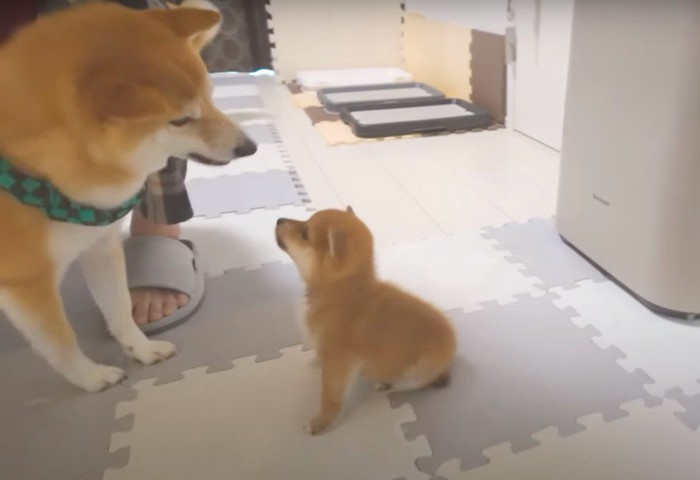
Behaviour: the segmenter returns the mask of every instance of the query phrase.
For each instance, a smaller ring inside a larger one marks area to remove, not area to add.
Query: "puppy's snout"
[[[290,220],[286,218],[279,218],[276,222],[275,235],[277,244],[283,251],[287,251],[286,245],[282,237],[283,231],[279,228],[284,224],[289,222]]]
[[[243,157],[250,156],[256,153],[257,149],[257,145],[253,141],[246,137],[244,143],[241,145],[236,147],[233,151],[235,157],[238,158]]]

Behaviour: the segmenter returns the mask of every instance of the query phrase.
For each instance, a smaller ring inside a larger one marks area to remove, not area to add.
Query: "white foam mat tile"
[[[264,104],[262,98],[258,96],[222,96],[222,97],[213,97],[214,104],[217,108],[226,113],[234,113],[242,110],[255,111],[264,109]]]
[[[260,93],[260,88],[256,85],[215,85],[213,92],[213,97],[216,98],[224,97],[243,96],[258,96]]]
[[[283,170],[288,169],[288,165],[285,161],[284,152],[280,150],[276,144],[258,144],[258,150],[254,155],[237,159],[224,166],[216,166],[200,164],[194,161],[188,161],[187,180],[200,179],[208,179],[220,177],[224,175],[236,175],[244,173],[253,172],[259,173],[274,170]]]
[[[461,234],[438,237],[426,241],[403,244],[380,249],[377,255],[379,271],[383,278],[392,281],[430,301],[442,309],[464,308],[468,312],[483,309],[482,303],[495,299],[501,303],[511,303],[516,295],[527,294],[538,296],[544,293],[537,286],[537,279],[525,277],[520,271],[521,265],[509,263],[503,258],[504,254],[493,249],[489,243],[477,235]]]
[[[192,240],[196,245],[206,271],[209,275],[220,275],[228,270],[238,268],[255,269],[266,263],[278,261],[290,262],[289,256],[278,247],[275,240],[274,229],[278,218],[283,217],[303,220],[312,214],[304,207],[286,206],[273,210],[255,210],[245,215],[227,214],[213,219],[195,218],[183,224],[182,237]]]
[[[137,399],[118,405],[117,416],[133,415],[133,430],[112,435],[111,450],[129,447],[129,462],[124,468],[107,471],[103,480],[149,479],[190,480],[195,477],[210,480],[249,480],[288,479],[322,480],[393,479],[417,480],[429,477],[418,471],[414,463],[415,458],[431,452],[424,438],[406,442],[400,424],[416,419],[410,408],[392,409],[385,395],[375,392],[358,397],[332,430],[320,436],[306,436],[301,427],[315,411],[319,401],[320,371],[312,363],[312,353],[302,351],[300,346],[284,349],[282,358],[259,363],[248,357],[236,361],[233,369],[208,374],[201,368],[185,372],[185,378],[178,382],[155,386],[151,380],[136,384]]]
[[[640,368],[656,382],[647,387],[649,392],[658,396],[663,396],[667,390],[680,386],[687,395],[700,394],[700,322],[689,322],[669,319],[658,315],[650,311],[612,282],[596,283],[589,281],[579,282],[579,287],[570,290],[556,289],[551,290],[562,298],[554,302],[559,306],[573,308],[581,315],[573,320],[581,326],[592,325],[602,334],[593,340],[603,348],[614,345],[627,356],[617,362],[630,372]]]
[[[336,208],[342,206],[341,200],[336,190],[331,184],[328,178],[315,160],[315,155],[305,140],[305,134],[310,133],[317,134],[310,125],[305,113],[291,103],[289,92],[286,86],[269,83],[260,85],[268,110],[275,119],[274,123],[285,149],[293,163],[301,180],[305,186],[313,207],[317,209],[330,208]]]
[[[242,125],[244,131],[254,143],[258,145],[268,143],[279,143],[279,136],[272,124],[267,125],[260,123],[251,121]]]
[[[261,76],[253,74],[238,72],[217,72],[209,74],[213,86],[215,87],[219,86],[234,85],[254,85],[261,82],[262,80]]]
[[[598,281],[606,281],[606,276],[570,247],[564,243],[560,237],[553,219],[533,218],[527,222],[521,223],[514,222],[498,227],[486,227],[482,236],[491,242],[495,249],[508,253],[507,260],[517,263],[522,263],[526,268],[523,273],[537,278],[544,289],[556,287],[571,288],[576,286],[578,282],[588,279]]]
[[[444,464],[437,472],[440,477],[450,480],[499,480],[508,479],[531,480],[582,480],[599,479],[632,480],[656,480],[664,478],[691,480],[698,478],[700,470],[697,454],[700,450],[700,432],[691,432],[674,419],[674,413],[681,409],[677,402],[667,400],[659,407],[647,407],[640,400],[621,405],[630,415],[607,423],[600,415],[585,416],[577,421],[586,427],[584,431],[565,437],[560,437],[556,428],[550,428],[532,435],[542,445],[516,454],[512,453],[507,444],[496,446],[483,452],[492,462],[484,466],[465,472],[461,471],[458,459]]]

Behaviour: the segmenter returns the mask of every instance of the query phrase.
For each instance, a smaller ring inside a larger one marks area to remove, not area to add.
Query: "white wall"
[[[515,129],[557,150],[561,150],[569,56],[574,0],[515,0],[516,13],[515,18],[517,41],[517,62],[515,66],[515,103],[513,107],[513,125]]]
[[[457,24],[461,26],[498,34],[504,34],[507,24],[507,16],[506,12],[507,0],[405,0],[406,10],[408,11],[422,14],[428,18],[444,22]]]

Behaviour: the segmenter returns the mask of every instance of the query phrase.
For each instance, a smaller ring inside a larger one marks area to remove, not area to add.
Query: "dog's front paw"
[[[94,393],[104,390],[118,383],[126,377],[125,372],[119,368],[95,363],[86,358],[79,361],[80,365],[65,374],[70,382],[88,392]]]
[[[320,415],[317,415],[313,417],[304,425],[303,430],[305,434],[312,435],[317,435],[324,432],[330,427],[331,421],[327,419]]]
[[[176,353],[175,345],[169,342],[163,341],[147,340],[127,349],[127,351],[131,357],[145,365],[150,365],[164,360],[172,356]]]

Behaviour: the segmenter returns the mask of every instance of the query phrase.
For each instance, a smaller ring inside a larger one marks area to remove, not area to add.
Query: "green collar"
[[[0,190],[5,191],[11,195],[19,202],[41,209],[46,216],[53,220],[88,226],[103,226],[111,224],[125,216],[142,200],[143,190],[117,207],[105,210],[96,208],[78,203],[68,198],[46,180],[30,176],[13,167],[6,158],[0,156]]]

